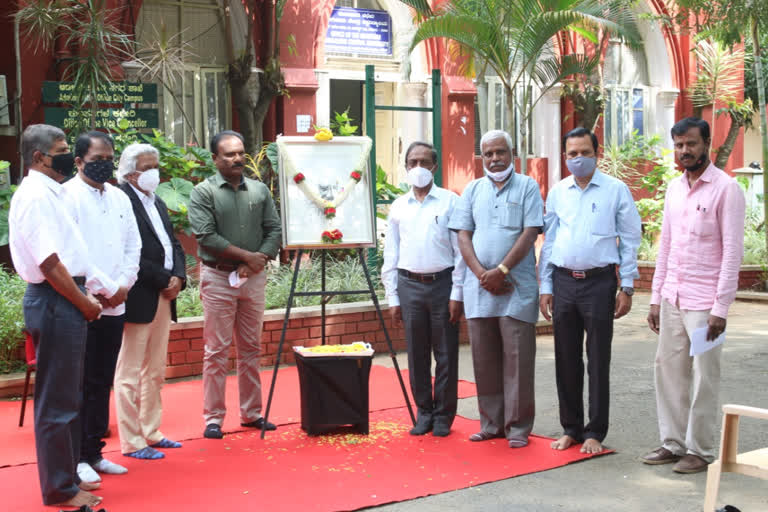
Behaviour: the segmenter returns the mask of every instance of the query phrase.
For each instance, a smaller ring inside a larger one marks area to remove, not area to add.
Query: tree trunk
[[[751,33],[753,41],[754,51],[754,61],[759,103],[760,125],[762,148],[762,161],[764,192],[763,196],[764,218],[764,224],[768,217],[768,120],[766,116],[765,84],[762,72],[760,40],[759,37],[757,19],[753,17],[752,22]],[[766,249],[768,251],[768,229],[766,229]]]
[[[258,139],[260,132],[260,127],[256,127],[256,122],[253,114],[259,99],[261,86],[258,75],[251,74],[247,80],[231,79],[230,82],[233,103],[238,116],[240,131],[244,138],[245,152],[252,155],[257,153],[260,146]]]
[[[724,169],[732,152],[740,130],[743,126],[743,122],[733,114],[730,115],[731,123],[725,141],[718,149],[716,153],[715,166],[721,169]]]

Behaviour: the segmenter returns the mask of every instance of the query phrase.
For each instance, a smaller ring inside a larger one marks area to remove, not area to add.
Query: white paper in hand
[[[703,327],[693,330],[691,338],[690,356],[696,356],[708,351],[724,343],[725,339],[725,330],[713,341],[708,341],[706,339],[708,327]]]
[[[229,275],[229,278],[228,278],[230,286],[234,288],[238,288],[248,279],[245,277],[240,277],[236,271],[232,271]]]

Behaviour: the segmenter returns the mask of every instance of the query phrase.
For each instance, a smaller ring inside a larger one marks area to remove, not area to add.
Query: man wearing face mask
[[[673,470],[679,473],[694,473],[705,471],[715,455],[722,344],[698,355],[690,356],[690,337],[695,330],[705,328],[707,341],[713,341],[725,332],[728,309],[735,298],[743,252],[745,213],[745,197],[737,181],[710,162],[710,128],[706,121],[696,118],[685,118],[671,128],[676,157],[686,172],[670,181],[665,198],[662,230],[652,288],[648,325],[659,337],[655,361],[655,380],[659,429],[662,446],[642,457],[643,463],[655,465],[675,462]]]
[[[555,346],[556,378],[560,408],[560,421],[565,434],[551,444],[552,449],[563,450],[582,442],[581,453],[599,453],[608,428],[609,410],[609,375],[613,322],[630,311],[632,301],[634,278],[638,277],[637,252],[641,237],[641,221],[629,188],[619,180],[601,173],[597,168],[598,138],[586,128],[576,128],[565,135],[563,142],[567,168],[572,174],[556,184],[547,196],[545,219],[545,241],[540,254],[540,311],[547,320],[553,319]],[[583,390],[584,380],[583,348],[585,330],[589,385],[589,406],[588,423],[584,422]],[[621,286],[617,296],[617,267]]]
[[[35,342],[37,363],[34,393],[34,426],[40,484],[44,504],[65,507],[96,506],[102,498],[89,493],[100,485],[80,481],[76,469],[80,456],[81,430],[79,420],[83,399],[81,387],[88,321],[94,320],[102,313],[102,305],[86,289],[105,295],[115,295],[118,286],[89,261],[91,254],[63,199],[66,193],[60,183],[72,175],[74,160],[63,131],[51,125],[28,125],[22,136],[22,155],[30,170],[12,198],[9,214],[10,249],[15,269],[28,284],[23,303],[25,326]]]
[[[75,143],[75,163],[79,174],[64,185],[67,205],[84,238],[94,265],[117,284],[117,290],[114,294],[96,295],[103,305],[102,317],[88,324],[83,387],[83,406],[81,412],[82,439],[78,474],[83,481],[98,483],[101,479],[97,473],[124,474],[128,469],[102,457],[102,449],[105,444],[101,439],[109,427],[109,398],[122,337],[125,318],[125,300],[129,290],[137,279],[141,241],[129,200],[122,191],[108,183],[114,172],[114,150],[112,138],[102,132],[92,131],[79,136]]]
[[[512,139],[505,131],[493,130],[483,135],[480,145],[486,176],[467,184],[449,222],[449,227],[459,232],[459,248],[468,268],[464,283],[464,304],[468,325],[481,421],[481,431],[470,436],[470,441],[477,442],[506,437],[510,449],[527,446],[535,415],[534,384],[535,351],[535,323],[538,317],[538,295],[535,266],[534,243],[543,225],[542,213],[543,207],[538,185],[532,178],[514,173]]]
[[[265,305],[266,264],[277,255],[281,238],[281,223],[269,190],[263,183],[244,176],[245,161],[244,138],[235,131],[222,131],[211,139],[211,150],[218,172],[196,186],[190,197],[189,220],[199,244],[198,253],[202,261],[200,287],[205,319],[203,336],[205,345],[203,371],[205,438],[221,439],[223,435],[221,428],[226,412],[225,391],[229,350],[234,338],[237,349],[237,365],[241,426],[270,430],[276,429],[275,425],[266,421],[261,414],[262,404],[261,380],[259,375],[263,316]],[[237,288],[230,285],[229,277],[232,272],[247,280]]]
[[[165,454],[157,449],[180,448],[181,443],[165,438],[159,429],[162,417],[161,389],[164,383],[170,323],[176,320],[176,296],[184,288],[186,279],[184,250],[175,236],[165,203],[154,193],[159,183],[159,153],[151,144],[137,144],[128,145],[121,154],[117,175],[120,187],[130,200],[142,242],[138,278],[128,294],[122,344],[118,359],[114,382],[116,411],[122,453],[133,458],[151,460],[163,458]]]
[[[394,327],[405,326],[411,390],[418,409],[418,421],[409,434],[422,436],[431,430],[434,436],[443,437],[448,435],[456,413],[458,373],[458,324],[463,308],[463,281],[466,267],[460,254],[456,233],[448,229],[448,221],[458,198],[457,194],[439,187],[433,183],[433,175],[437,168],[437,153],[432,145],[424,142],[414,142],[409,146],[405,157],[408,183],[413,187],[408,193],[395,200],[391,207],[385,244],[382,280],[385,286]],[[431,372],[431,356],[432,352],[436,360],[434,393]]]

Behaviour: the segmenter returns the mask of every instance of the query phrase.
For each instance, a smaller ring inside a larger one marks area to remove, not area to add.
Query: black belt
[[[217,270],[230,272],[236,270],[239,265],[230,263],[223,263],[206,261],[202,260],[203,265],[204,265]]]
[[[401,276],[424,283],[430,283],[438,280],[442,278],[450,275],[453,271],[455,267],[450,267],[441,271],[434,273],[423,274],[415,273],[402,269],[398,269],[398,272]]]
[[[611,264],[603,267],[589,269],[585,270],[574,270],[563,267],[554,267],[559,272],[565,274],[575,279],[584,279],[598,275],[608,272],[615,272],[615,264]]]

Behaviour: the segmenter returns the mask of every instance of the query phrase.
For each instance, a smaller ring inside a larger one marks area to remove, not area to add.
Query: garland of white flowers
[[[322,210],[326,217],[329,217],[328,211],[329,209],[333,211],[330,217],[335,216],[335,209],[339,207],[347,198],[355,186],[362,178],[364,169],[372,146],[372,142],[370,138],[365,138],[361,153],[360,159],[354,167],[349,180],[340,195],[333,201],[328,201],[319,196],[316,191],[309,187],[303,174],[296,169],[295,165],[290,156],[287,145],[278,140],[277,145],[282,155],[282,159],[284,166],[284,171],[288,176],[306,196],[313,203]],[[352,175],[358,173],[359,179]],[[319,145],[324,142],[318,142]]]

